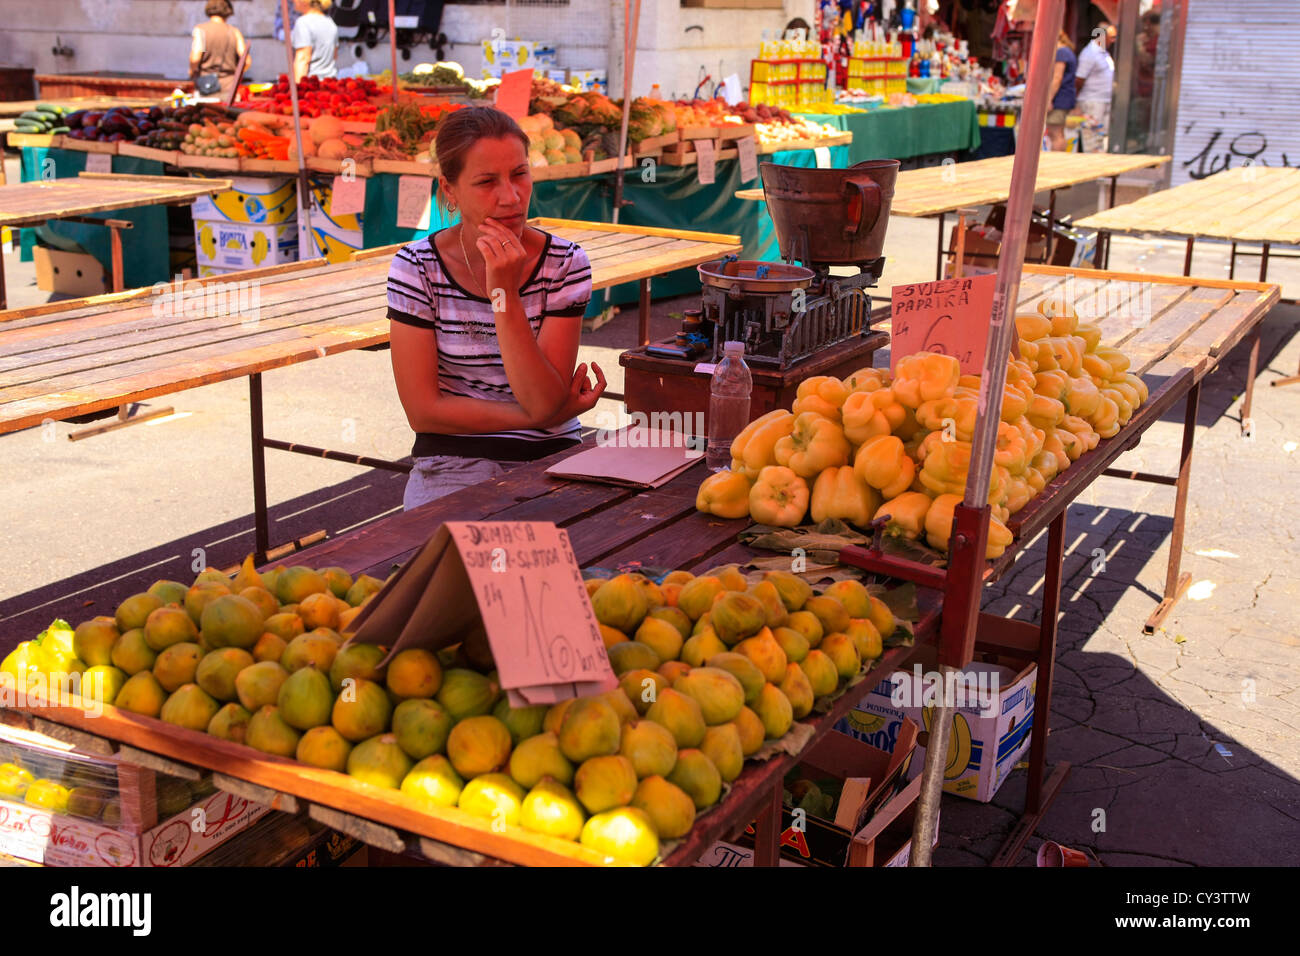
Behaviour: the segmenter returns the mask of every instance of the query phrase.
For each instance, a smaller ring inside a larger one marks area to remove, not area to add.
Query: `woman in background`
[[[294,51],[294,77],[297,82],[310,75],[321,78],[337,77],[336,53],[338,38],[338,29],[333,20],[326,15],[332,4],[330,0],[294,0],[294,8],[300,15],[291,30],[291,41]]]
[[[193,82],[201,76],[214,76],[218,77],[220,95],[223,101],[228,101],[236,83],[236,69],[248,46],[241,32],[226,21],[234,15],[231,0],[207,0],[204,11],[208,20],[194,27],[189,61],[189,75]]]
[[[1076,81],[1077,61],[1072,42],[1068,34],[1063,29],[1059,34],[1055,58],[1052,81],[1049,93],[1050,107],[1046,120],[1046,131],[1054,151],[1067,151],[1067,145],[1064,133],[1068,114],[1075,108],[1077,99]]]
[[[403,501],[407,509],[503,474],[510,463],[534,460],[580,444],[578,415],[595,406],[607,383],[594,362],[595,386],[588,381],[586,364],[576,364],[582,318],[591,295],[591,270],[587,254],[575,243],[526,225],[532,187],[527,136],[510,116],[491,107],[472,107],[453,112],[439,124],[434,148],[440,169],[439,196],[450,211],[459,211],[460,223],[402,247],[391,262],[387,290],[392,362],[398,394],[415,436],[414,463]]]

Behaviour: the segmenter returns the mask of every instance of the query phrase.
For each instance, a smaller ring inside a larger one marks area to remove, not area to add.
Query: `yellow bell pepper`
[[[1083,417],[1094,413],[1099,405],[1101,397],[1099,389],[1090,378],[1080,376],[1069,378],[1069,386],[1064,401],[1068,414]]]
[[[907,490],[915,477],[916,465],[906,453],[903,442],[897,436],[885,435],[872,437],[858,450],[853,466],[857,475],[866,485],[879,490],[885,499],[895,498]]]
[[[1119,378],[1109,383],[1107,387],[1116,391],[1121,395],[1129,405],[1131,410],[1135,410],[1140,406],[1141,402],[1138,391],[1126,378]],[[1124,373],[1126,377],[1132,373]]]
[[[973,374],[963,374],[959,376],[957,385],[958,389],[969,389],[977,393],[981,385],[981,376]]]
[[[1035,492],[1026,477],[1022,475],[1012,475],[1008,481],[1006,507],[1009,514],[1014,514],[1021,510],[1032,498]]]
[[[1021,313],[1014,318],[1019,338],[1031,343],[1050,335],[1052,330],[1052,324],[1050,319],[1041,314],[1035,313]]]
[[[1032,363],[1036,363],[1038,348],[1037,341],[1031,341],[1021,338],[1018,341],[1018,350],[1019,358],[1025,361]]]
[[[1034,342],[1037,348],[1036,358],[1033,366],[1035,373],[1059,370],[1060,366],[1053,346],[1051,336],[1040,338]]]
[[[1032,477],[1032,473],[1036,471],[1043,481],[1044,486],[1052,481],[1061,469],[1061,464],[1054,453],[1044,448],[1032,460],[1027,473]]]
[[[1095,324],[1089,323],[1078,323],[1073,333],[1085,340],[1085,352],[1095,352],[1100,343],[1102,332],[1101,328]]]
[[[1064,402],[1069,390],[1070,377],[1060,369],[1051,371],[1043,370],[1036,373],[1034,389],[1035,394],[1048,397],[1058,401]]]
[[[738,472],[724,470],[712,474],[701,483],[697,493],[696,506],[698,511],[724,518],[734,519],[749,516],[749,495],[752,483],[750,479]]]
[[[1035,467],[1031,465],[1026,470],[1024,477],[1035,495],[1040,492],[1046,487],[1047,481],[1043,474]]]
[[[1053,352],[1057,366],[1062,370],[1071,375],[1078,374],[1082,367],[1082,357],[1086,350],[1086,344],[1083,339],[1075,336],[1051,336],[1047,340]]]
[[[1109,380],[1115,373],[1109,362],[1096,354],[1088,353],[1083,358],[1083,373],[1096,385],[1100,386]]]
[[[801,477],[812,479],[826,468],[842,466],[848,464],[851,448],[842,428],[838,423],[813,412],[805,412],[795,417],[792,433],[778,440],[775,446],[775,457],[778,464],[788,467]]]
[[[1147,401],[1149,396],[1149,392],[1147,384],[1138,376],[1131,372],[1125,372],[1123,378],[1134,390],[1137,396],[1137,401],[1133,403],[1135,410]]]
[[[758,470],[757,468],[752,469],[747,466],[743,460],[732,458],[729,470],[735,473],[741,474],[748,478],[751,482],[757,478]]]
[[[1034,426],[1045,430],[1055,426],[1063,419],[1066,413],[1064,404],[1059,400],[1042,395],[1036,394],[1030,403],[1026,416],[1027,420]]]
[[[873,521],[888,515],[889,519],[884,528],[886,534],[911,540],[917,540],[925,531],[925,518],[934,500],[928,495],[920,492],[907,491],[884,502],[873,515]]]
[[[1034,427],[1026,418],[1021,418],[1015,424],[1025,438],[1026,448],[1026,461],[1030,462],[1041,451],[1045,435],[1044,431]]]
[[[907,410],[897,402],[890,388],[880,388],[870,391],[854,391],[848,395],[841,410],[844,435],[854,444],[862,444],[870,438],[880,435],[887,435],[904,424]]]
[[[783,466],[767,466],[761,470],[749,493],[749,511],[754,520],[762,524],[784,527],[794,527],[801,523],[808,509],[810,493],[806,481],[792,470]]]
[[[1081,454],[1095,448],[1100,438],[1089,423],[1082,417],[1075,415],[1067,415],[1060,427],[1074,434],[1082,446]]]
[[[925,432],[917,441],[905,442],[904,447],[909,456],[915,459],[918,464],[923,463],[932,449],[945,440],[943,432]]]
[[[791,434],[796,416],[783,409],[779,409],[761,417],[744,429],[733,441],[731,448],[732,457],[743,462],[746,469],[757,474],[758,470],[767,465],[776,463],[774,452],[776,443],[782,438]]]
[[[932,447],[918,476],[923,485],[934,494],[960,493],[964,491],[971,452],[971,443],[958,441],[946,442],[941,441]]]
[[[1077,314],[1073,306],[1066,299],[1043,299],[1038,303],[1038,313],[1052,323],[1052,335],[1062,335],[1071,334],[1077,324]]]
[[[881,501],[880,495],[856,474],[854,467],[846,465],[824,469],[817,477],[811,493],[810,515],[814,522],[819,523],[829,518],[837,518],[861,528],[867,528]]]
[[[1103,397],[1108,398],[1117,406],[1117,420],[1120,426],[1127,424],[1133,414],[1133,407],[1123,392],[1111,386],[1106,386],[1100,390]]]
[[[869,392],[888,387],[890,383],[890,377],[889,370],[869,367],[865,367],[856,371],[842,380],[845,387],[850,393],[857,392]]]
[[[1010,474],[1017,475],[1022,473],[1027,466],[1027,446],[1025,434],[1016,426],[1003,422],[999,422],[994,459],[996,464],[1005,468]]]
[[[1054,427],[1048,429],[1044,445],[1044,451],[1054,455],[1058,465],[1058,472],[1067,469],[1075,456],[1070,456],[1067,444],[1073,446],[1075,439],[1072,433]]]
[[[956,358],[942,354],[925,352],[898,359],[895,369],[895,377],[892,387],[895,396],[901,404],[909,408],[916,409],[923,403],[952,395],[957,386],[960,375],[960,364]]]
[[[964,441],[969,441],[974,433],[978,408],[978,395],[965,394],[963,389],[961,394],[922,403],[916,410],[916,419],[922,427],[935,431],[945,431],[949,422],[953,422],[951,436]]]
[[[1131,364],[1129,358],[1117,349],[1106,347],[1099,347],[1094,350],[1094,354],[1106,361],[1112,369],[1111,379],[1118,378],[1129,369]]]
[[[943,552],[948,553],[953,523],[954,509],[963,502],[962,496],[955,494],[945,494],[936,498],[925,516],[926,541],[933,547]],[[990,560],[1001,556],[1014,539],[1008,528],[996,517],[990,516],[985,558]]]
[[[998,517],[990,517],[986,546],[986,559],[991,560],[1001,556],[1013,542],[1014,538],[1011,532]]]
[[[837,378],[830,376],[813,376],[802,381],[798,387],[795,400],[792,404],[791,411],[797,416],[805,412],[814,412],[836,423],[841,422],[841,409],[849,393],[844,384]]]
[[[1004,387],[1000,413],[1001,421],[1008,423],[1014,423],[1025,415],[1028,409],[1029,399],[1024,396],[1018,388],[1008,382]]]

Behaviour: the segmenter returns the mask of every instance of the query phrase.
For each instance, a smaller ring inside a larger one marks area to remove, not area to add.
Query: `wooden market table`
[[[1098,230],[1099,255],[1103,268],[1108,262],[1110,233],[1169,235],[1186,239],[1183,275],[1191,275],[1195,241],[1199,238],[1226,240],[1231,242],[1229,278],[1234,277],[1237,256],[1260,255],[1259,282],[1266,282],[1272,244],[1300,245],[1300,168],[1251,166],[1239,169],[1228,170],[1094,214],[1075,223],[1080,227]],[[1252,347],[1249,390],[1252,386],[1259,348],[1257,336]],[[1261,244],[1261,253],[1239,252],[1238,245],[1243,242]],[[1272,381],[1270,385],[1279,386],[1300,382],[1300,372],[1295,376]],[[1244,417],[1249,417],[1250,394],[1248,389]]]
[[[890,215],[909,217],[939,216],[938,242],[936,257],[936,278],[942,278],[944,257],[955,251],[945,247],[944,226],[946,214],[971,207],[1005,202],[1009,196],[1014,155],[1010,155],[958,164],[948,164],[900,172],[897,177]],[[1156,167],[1171,161],[1171,156],[1137,154],[1044,152],[1040,157],[1035,187],[1036,192],[1049,192],[1049,220],[1055,221],[1056,194],[1059,190],[1090,181],[1110,179],[1109,204],[1113,206],[1118,177],[1133,170]],[[764,200],[763,188],[737,190],[737,199]]]
[[[78,177],[36,181],[0,186],[0,227],[36,226],[52,220],[61,220],[109,227],[111,236],[113,293],[121,292],[123,284],[122,230],[133,228],[133,222],[117,219],[90,219],[92,214],[149,205],[174,205],[191,204],[199,197],[231,189],[230,179],[180,179],[175,177],[90,173],[82,172]],[[6,308],[3,262],[0,258],[0,311]]]
[[[0,434],[202,386],[245,376],[249,378],[257,554],[265,555],[269,548],[264,449],[271,448],[406,473],[411,465],[269,439],[263,436],[261,373],[352,349],[384,347],[390,338],[385,289],[391,248],[360,252],[354,261],[334,264],[313,260],[195,280],[184,288],[208,290],[224,314],[185,314],[185,305],[159,311],[159,291],[144,289],[53,303],[0,313]],[[739,236],[555,220],[531,220],[533,224],[582,244],[592,260],[594,289],[640,280],[645,309],[650,277],[740,251]],[[236,308],[232,284],[257,282],[257,313],[252,322]]]

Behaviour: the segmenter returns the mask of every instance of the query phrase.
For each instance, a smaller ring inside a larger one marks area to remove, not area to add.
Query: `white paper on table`
[[[112,154],[106,153],[88,153],[86,156],[85,171],[95,173],[112,173]]]
[[[747,136],[736,141],[739,157],[742,182],[750,182],[758,176],[757,155],[755,139],[751,136]]]
[[[399,177],[399,184],[397,202],[396,223],[397,227],[421,230],[429,229],[430,224],[432,181],[430,177],[415,175],[404,175]]]
[[[743,97],[741,83],[738,75],[734,73],[727,76],[723,82],[723,92],[724,98],[728,105],[734,105],[742,101]]]
[[[698,157],[698,182],[703,185],[709,185],[715,183],[716,169],[716,155],[713,140],[696,140],[694,144]]]
[[[346,178],[341,175],[335,175],[332,183],[330,203],[330,216],[337,216],[363,213],[365,204],[366,178],[353,176]]]
[[[830,168],[831,164],[830,151],[829,147],[823,146],[818,146],[814,150],[817,168]]]

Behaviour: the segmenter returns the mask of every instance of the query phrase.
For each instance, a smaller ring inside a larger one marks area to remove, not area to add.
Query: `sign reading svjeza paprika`
[[[925,351],[957,357],[963,374],[982,373],[990,317],[997,278],[995,274],[983,275],[895,286],[892,290],[891,340],[891,372],[899,358]]]

